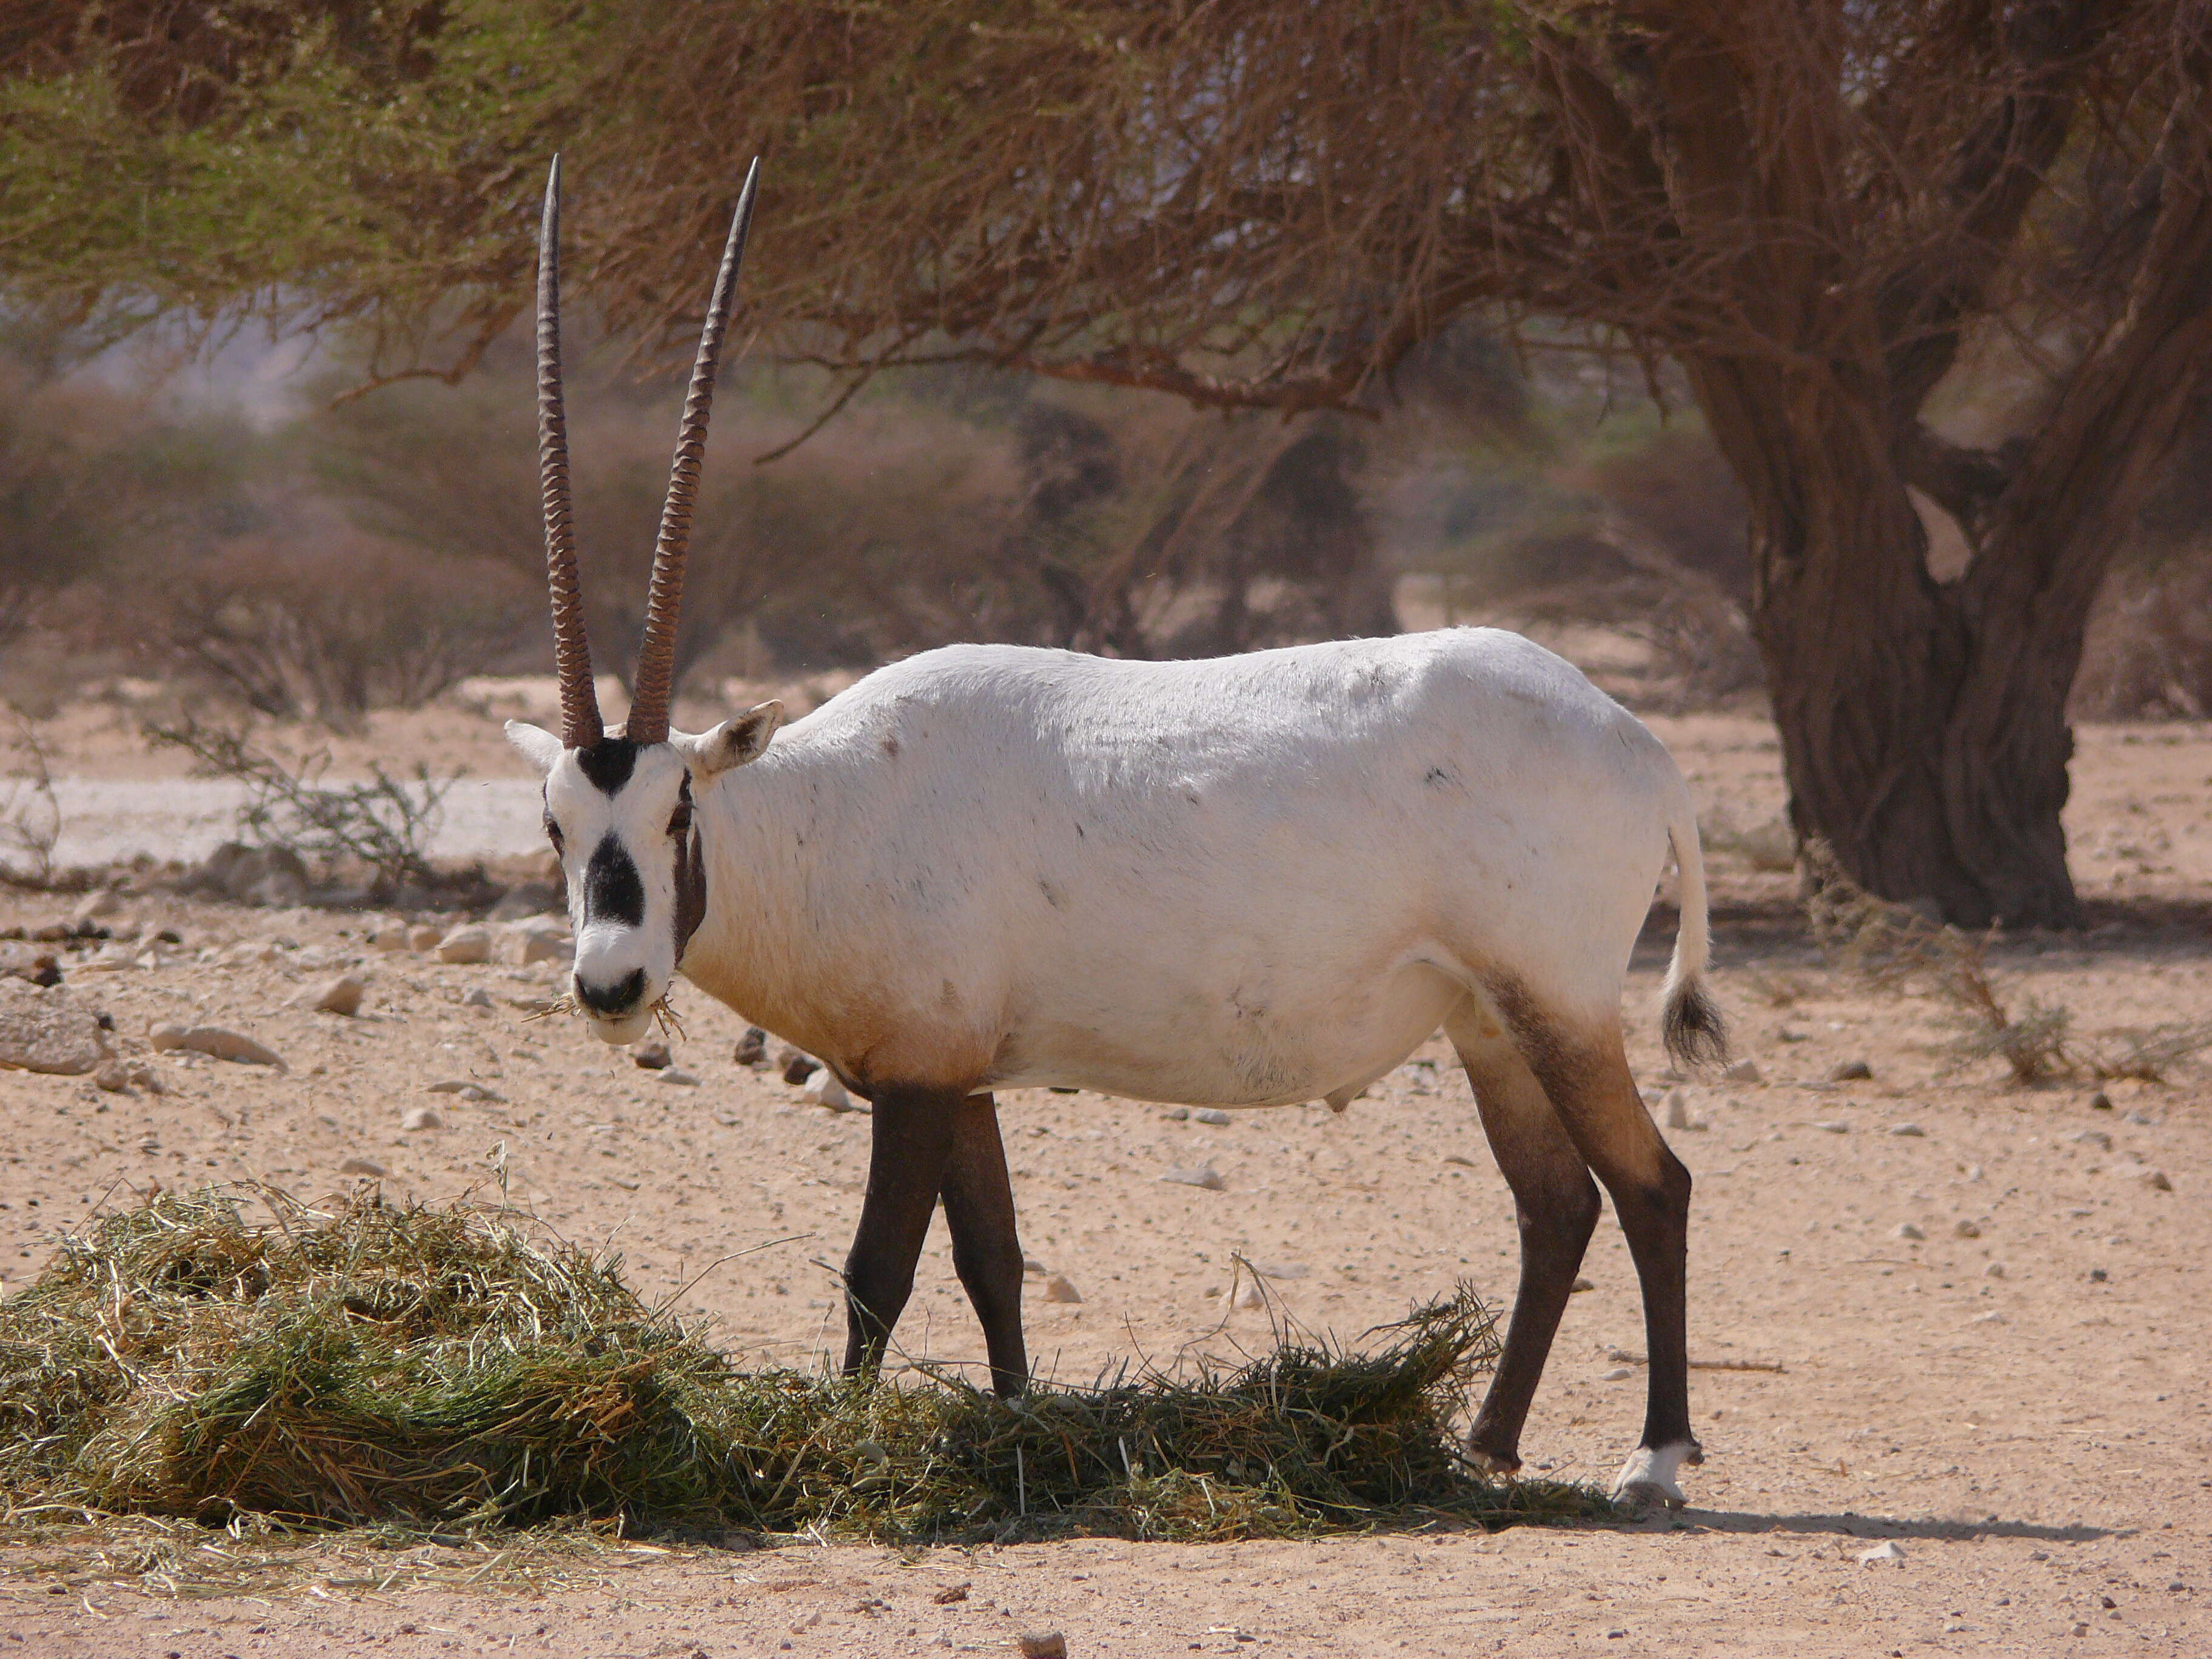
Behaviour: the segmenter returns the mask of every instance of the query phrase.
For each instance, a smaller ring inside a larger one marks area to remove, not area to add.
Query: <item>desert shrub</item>
[[[395,777],[373,762],[368,781],[348,782],[329,778],[330,757],[320,751],[289,763],[259,749],[242,729],[201,721],[188,715],[173,723],[150,722],[143,732],[150,744],[182,749],[195,757],[204,774],[242,783],[246,790],[235,819],[240,839],[251,844],[285,848],[333,868],[349,860],[368,866],[392,887],[437,885],[440,877],[428,862],[428,842],[442,817],[442,800],[457,777],[435,775],[419,760],[410,777]]]
[[[337,731],[358,731],[373,708],[417,708],[463,678],[502,662],[542,607],[542,599],[516,573],[488,561],[433,556],[381,541],[286,505],[279,524],[214,544],[140,591],[138,639],[168,666],[182,669],[270,717],[313,720]]]
[[[643,1306],[621,1279],[620,1259],[526,1236],[510,1212],[394,1208],[367,1197],[319,1213],[266,1193],[275,1224],[249,1224],[239,1190],[161,1196],[68,1239],[33,1285],[0,1306],[0,1492],[11,1507],[440,1530],[513,1526],[574,1516],[615,1519],[631,1530],[699,1526],[905,1538],[1092,1530],[1144,1537],[1214,1538],[1304,1533],[1434,1510],[1491,1524],[1608,1513],[1588,1489],[1534,1481],[1494,1487],[1474,1479],[1449,1425],[1466,1383],[1495,1358],[1491,1316],[1465,1289],[1381,1330],[1369,1352],[1292,1341],[1245,1363],[997,1399],[951,1381],[896,1388],[785,1371],[742,1373],[666,1310]]]

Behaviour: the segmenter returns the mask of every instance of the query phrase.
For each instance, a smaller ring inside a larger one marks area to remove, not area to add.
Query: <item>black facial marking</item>
[[[610,986],[596,986],[579,976],[575,981],[577,997],[589,1008],[602,1014],[618,1015],[627,1012],[641,999],[647,982],[646,971],[641,967]]]
[[[632,859],[612,834],[606,836],[592,854],[586,872],[584,915],[586,921],[607,921],[634,927],[642,925],[645,898],[641,879]]]
[[[577,750],[578,765],[588,780],[605,794],[611,797],[629,781],[641,746],[625,738],[607,737],[593,746]]]

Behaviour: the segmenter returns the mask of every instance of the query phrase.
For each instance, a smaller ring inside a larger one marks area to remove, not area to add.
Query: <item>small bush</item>
[[[504,1212],[392,1208],[371,1198],[319,1214],[266,1193],[275,1224],[249,1224],[237,1190],[161,1196],[69,1239],[32,1286],[0,1306],[0,1492],[12,1508],[448,1531],[589,1517],[646,1530],[701,1527],[908,1538],[1081,1529],[1157,1538],[1220,1538],[1366,1526],[1415,1510],[1493,1523],[1609,1514],[1587,1489],[1532,1482],[1499,1489],[1477,1480],[1458,1453],[1449,1422],[1468,1382],[1495,1357],[1491,1316],[1465,1288],[1385,1329],[1371,1353],[1292,1342],[1245,1364],[997,1400],[952,1382],[894,1388],[785,1371],[744,1374],[666,1313],[643,1306],[621,1279],[619,1259],[530,1241]]]

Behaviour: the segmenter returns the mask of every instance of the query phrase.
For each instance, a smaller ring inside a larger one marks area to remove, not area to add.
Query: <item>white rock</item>
[[[331,980],[316,993],[313,1005],[315,1010],[348,1017],[357,1014],[362,1004],[365,993],[365,983],[356,975],[345,974]]]
[[[2091,1146],[2105,1151],[2112,1150],[2113,1144],[2112,1137],[2107,1133],[2098,1129],[2087,1129],[2078,1133],[2070,1138],[2075,1143]]]
[[[1062,1304],[1079,1304],[1084,1300],[1076,1286],[1064,1273],[1052,1273],[1046,1278],[1042,1291],[1042,1299],[1047,1302]]]
[[[1225,1184],[1220,1176],[1209,1163],[1193,1167],[1181,1166],[1171,1167],[1158,1178],[1163,1182],[1187,1185],[1213,1191],[1225,1190]]]
[[[374,930],[367,936],[366,941],[373,950],[386,953],[403,951],[410,948],[407,930],[403,927],[388,926]]]
[[[289,1069],[278,1054],[245,1034],[215,1026],[191,1026],[167,1024],[155,1027],[149,1034],[150,1045],[158,1052],[180,1049],[204,1054],[215,1058],[238,1063],[266,1066],[283,1071]]]
[[[1764,1081],[1755,1060],[1747,1056],[1729,1065],[1723,1073],[1723,1079],[1729,1082],[1757,1085]]]
[[[1189,1115],[1190,1121],[1213,1127],[1225,1127],[1233,1121],[1231,1115],[1227,1111],[1212,1108],[1194,1109]]]
[[[437,1109],[428,1107],[417,1107],[410,1109],[404,1114],[401,1123],[402,1131],[413,1132],[439,1130],[447,1127],[446,1121]]]
[[[1863,1566],[1878,1566],[1893,1563],[1902,1565],[1906,1557],[1900,1545],[1895,1540],[1889,1540],[1858,1553],[1857,1559]]]
[[[860,1109],[834,1073],[824,1068],[816,1071],[805,1082],[801,1091],[802,1097],[807,1101],[833,1112],[842,1113]]]
[[[1666,1098],[1665,1127],[1686,1131],[1692,1125],[1686,1109],[1686,1097],[1681,1089],[1670,1090]]]
[[[404,931],[404,936],[409,947],[417,952],[434,951],[446,934],[446,930],[433,924],[421,923],[407,927]]]
[[[571,953],[574,942],[563,920],[550,916],[533,916],[509,925],[503,955],[505,960],[516,965],[528,966],[544,961],[562,959]]]
[[[1814,1127],[1825,1132],[1838,1134],[1844,1134],[1850,1133],[1850,1126],[1848,1122],[1840,1121],[1822,1121],[1814,1122]]]
[[[464,1006],[489,1009],[495,1006],[491,994],[483,986],[475,986],[465,991],[459,1000]]]
[[[380,1179],[387,1177],[388,1170],[383,1164],[373,1159],[356,1155],[348,1157],[338,1167],[338,1173],[343,1176],[356,1176]]]
[[[475,965],[489,963],[492,957],[494,940],[489,929],[477,924],[453,929],[435,944],[434,951],[437,960],[447,964]]]
[[[1891,1125],[1886,1132],[1892,1136],[1911,1138],[1925,1138],[1926,1131],[1921,1125],[1906,1122]]]
[[[121,1060],[111,1058],[100,1062],[94,1074],[95,1085],[103,1091],[113,1093],[126,1092],[130,1086],[129,1069]]]
[[[1241,1281],[1232,1301],[1232,1305],[1237,1309],[1257,1310],[1266,1308],[1267,1300],[1263,1289],[1257,1282],[1248,1279]]]
[[[98,1010],[74,998],[65,987],[41,988],[23,978],[0,977],[0,1069],[27,1071],[53,1075],[82,1075],[94,1071],[108,1055]]]
[[[1608,1382],[1624,1380],[1633,1376],[1636,1373],[1632,1368],[1622,1366],[1616,1366],[1601,1374],[1599,1380]]]

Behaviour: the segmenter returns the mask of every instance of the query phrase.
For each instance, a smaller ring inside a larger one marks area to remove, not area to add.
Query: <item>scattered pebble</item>
[[[655,1080],[660,1084],[686,1087],[700,1086],[701,1079],[687,1071],[672,1065],[658,1071]]]
[[[1632,1368],[1622,1366],[1615,1366],[1601,1373],[1598,1380],[1607,1382],[1624,1380],[1636,1375]]]
[[[1687,1130],[1691,1125],[1686,1108],[1686,1097],[1682,1090],[1675,1089],[1669,1091],[1666,1098],[1665,1127],[1674,1129]]]
[[[750,1025],[737,1044],[733,1057],[734,1063],[757,1069],[763,1069],[767,1064],[766,1042],[767,1034],[762,1028]]]
[[[453,1095],[473,1102],[503,1103],[504,1097],[469,1079],[450,1079],[434,1081],[427,1085],[427,1092]]]
[[[408,946],[417,952],[426,952],[434,951],[445,936],[444,931],[432,924],[417,924],[406,928],[404,936]]]
[[[1443,1164],[1470,1169],[1476,1169],[1480,1167],[1474,1159],[1463,1155],[1455,1154],[1445,1154],[1442,1160]]]
[[[494,939],[489,928],[472,924],[455,929],[436,942],[434,953],[440,963],[456,965],[479,965],[489,963],[493,955]]]
[[[1911,1138],[1925,1138],[1927,1131],[1917,1123],[1905,1122],[1891,1125],[1886,1132],[1892,1136]]]
[[[2111,1151],[2113,1146],[2112,1137],[2106,1132],[2095,1129],[2087,1129],[2076,1133],[2070,1138],[2075,1143],[2096,1146],[2102,1151]]]
[[[155,1026],[149,1034],[150,1045],[158,1052],[182,1049],[201,1053],[228,1061],[272,1066],[281,1071],[289,1069],[282,1058],[274,1051],[246,1035],[216,1026],[185,1026],[170,1024]]]
[[[1916,1224],[1908,1222],[1900,1224],[1895,1230],[1895,1237],[1901,1239],[1913,1241],[1921,1241],[1925,1239],[1924,1231]]]
[[[366,985],[359,976],[344,973],[331,980],[318,991],[312,1006],[317,1011],[348,1017],[356,1015],[363,1003]]]
[[[1577,1277],[1571,1286],[1571,1294],[1594,1291],[1596,1287],[1594,1281],[1585,1277]]]
[[[820,1068],[817,1061],[797,1048],[786,1045],[777,1054],[775,1063],[785,1083],[794,1086],[803,1084]]]
[[[2007,1271],[2004,1263],[1997,1261],[1991,1261],[1986,1265],[1984,1270],[1984,1276],[1988,1279],[2002,1280],[2006,1277]]]
[[[493,998],[489,990],[481,986],[469,988],[459,999],[463,1006],[489,1009],[495,1006]]]
[[[1871,1079],[1874,1074],[1869,1065],[1864,1060],[1850,1060],[1838,1062],[1831,1067],[1826,1074],[1826,1081],[1832,1083]]]
[[[1071,1279],[1062,1273],[1052,1273],[1046,1279],[1042,1291],[1042,1299],[1048,1303],[1067,1304],[1080,1304],[1084,1299]]]
[[[1023,1659],[1066,1659],[1067,1649],[1064,1635],[1058,1631],[1023,1632],[1018,1639],[1018,1650]]]
[[[1850,1126],[1848,1122],[1838,1121],[1822,1121],[1814,1122],[1812,1127],[1827,1133],[1838,1134],[1844,1134],[1850,1133]]]
[[[1240,1283],[1232,1299],[1232,1307],[1245,1310],[1261,1310],[1267,1306],[1266,1295],[1261,1285],[1253,1279],[1245,1279]]]
[[[1024,1273],[1043,1275],[1048,1271],[1045,1263],[1036,1258],[1024,1255],[1023,1265]]]
[[[673,1057],[666,1042],[657,1038],[649,1038],[634,1044],[629,1050],[634,1063],[641,1068],[657,1071],[669,1066]]]
[[[1972,1219],[1961,1218],[1955,1224],[1954,1231],[1957,1237],[1968,1239],[1980,1237],[1981,1227]]]
[[[1160,1113],[1160,1116],[1166,1121],[1188,1121],[1190,1116],[1190,1110],[1186,1107],[1177,1106],[1166,1109]]]
[[[405,928],[386,927],[372,931],[366,937],[366,942],[375,951],[386,953],[402,951],[410,948]]]
[[[385,1165],[373,1159],[356,1155],[347,1158],[338,1167],[338,1173],[343,1176],[355,1176],[379,1179],[386,1178],[389,1173]]]
[[[2109,1275],[2106,1269],[2100,1267],[2091,1269],[2087,1278],[2093,1282],[2101,1283],[2109,1281]]]
[[[441,1130],[447,1127],[446,1121],[435,1109],[424,1106],[410,1109],[404,1114],[401,1123],[402,1131],[413,1132]]]
[[[1763,1077],[1754,1060],[1746,1057],[1729,1065],[1722,1074],[1724,1080],[1733,1083],[1758,1084],[1763,1082]]]
[[[2089,1097],[2087,1104],[2092,1110],[2110,1111],[2113,1109],[2113,1103],[2106,1091],[2100,1090],[2094,1092]]]
[[[2151,1189],[2165,1192],[2172,1192],[2174,1188],[2168,1176],[2161,1170],[2153,1170],[2142,1176],[2143,1182]]]
[[[1225,1184],[1220,1176],[1209,1163],[1194,1167],[1173,1166],[1158,1177],[1159,1182],[1191,1186],[1213,1191],[1225,1190]]]
[[[130,1086],[129,1069],[122,1060],[111,1058],[102,1061],[94,1071],[94,1079],[97,1087],[105,1092],[119,1093],[127,1091]]]
[[[1228,1126],[1232,1121],[1231,1114],[1223,1109],[1210,1108],[1191,1109],[1188,1121],[1215,1127]]]
[[[1906,1556],[1899,1543],[1894,1540],[1889,1540],[1860,1553],[1856,1558],[1863,1566],[1877,1566],[1892,1563],[1903,1565]]]

